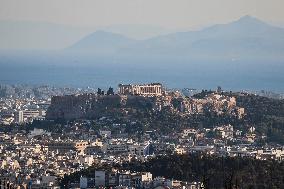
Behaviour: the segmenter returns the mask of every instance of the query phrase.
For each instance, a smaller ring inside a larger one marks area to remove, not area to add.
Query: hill
[[[85,37],[67,49],[68,50],[77,51],[82,52],[82,51],[94,53],[113,53],[117,51],[119,49],[127,46],[132,44],[136,42],[136,40],[128,38],[122,35],[109,32],[104,32],[106,31],[99,30]]]

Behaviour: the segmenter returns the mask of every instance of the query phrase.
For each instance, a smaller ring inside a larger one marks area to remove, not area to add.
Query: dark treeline
[[[138,161],[133,161],[129,163],[126,163],[121,166],[122,169],[126,169],[134,171],[150,171],[155,176],[163,176],[167,178],[172,178],[185,181],[202,181],[206,188],[224,188],[228,189],[239,188],[284,188],[284,163],[273,161],[263,161],[246,158],[213,157],[209,156],[191,155],[173,155],[169,156],[161,156],[150,160],[150,161],[142,163]]]
[[[177,155],[159,156],[146,162],[141,162],[133,159],[131,162],[126,162],[121,165],[112,165],[111,167],[117,168],[121,170],[139,171],[150,171],[154,177],[159,176],[163,176],[170,179],[174,179],[191,182],[194,181],[200,181],[204,183],[205,188],[220,189],[235,189],[239,188],[244,189],[252,189],[265,188],[269,189],[278,188],[284,188],[284,163],[275,161],[264,161],[248,158],[237,158],[221,157],[203,156],[195,154],[196,155]],[[94,172],[95,170],[104,168],[110,170],[110,165],[100,165],[96,164],[88,169],[65,177],[61,182],[65,184],[72,180],[72,181],[79,180],[80,175],[90,176],[94,176]]]

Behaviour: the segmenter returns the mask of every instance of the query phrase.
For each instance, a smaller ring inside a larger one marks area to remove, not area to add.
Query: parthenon
[[[122,84],[119,84],[119,94],[124,95],[133,95],[150,96],[158,96],[162,95],[163,89],[162,90],[162,85],[159,83],[152,83],[150,84],[146,84],[140,85],[130,84],[126,85]]]

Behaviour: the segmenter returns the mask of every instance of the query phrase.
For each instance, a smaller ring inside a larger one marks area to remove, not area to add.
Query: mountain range
[[[253,58],[260,58],[279,60],[283,60],[284,56],[284,29],[279,27],[273,26],[251,16],[244,16],[238,20],[225,24],[214,25],[201,30],[169,33],[169,30],[157,27],[149,26],[125,26],[121,25],[117,26],[97,28],[80,28],[49,23],[13,21],[0,21],[0,49],[5,50],[56,50],[65,53],[85,53],[93,55],[119,55],[149,57],[154,56],[188,57],[207,60],[225,58],[231,60],[235,60]],[[134,36],[141,36],[135,39],[130,38]],[[142,36],[153,36],[146,39]],[[161,35],[156,36],[159,32]]]
[[[226,57],[236,59],[247,57],[263,56],[268,57],[270,56],[275,58],[284,54],[284,29],[270,25],[256,18],[249,16],[244,16],[238,20],[227,24],[216,25],[197,31],[180,32],[159,36],[144,40],[137,40],[131,39],[122,35],[103,31],[97,31],[83,38],[71,46],[66,50],[91,52],[95,54],[106,53],[145,55],[165,55],[176,56],[185,55],[193,57],[202,57],[211,58]]]
[[[163,34],[169,33],[172,31],[168,29],[156,26],[146,25],[114,25],[97,27],[85,26],[72,26],[52,23],[36,21],[10,21],[0,20],[0,50],[58,50],[63,49],[70,46],[75,43],[79,40],[88,35],[98,30],[102,30],[109,33],[120,34],[137,39],[144,39]]]

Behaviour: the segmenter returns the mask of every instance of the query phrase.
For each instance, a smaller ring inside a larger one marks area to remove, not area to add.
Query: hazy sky
[[[284,0],[0,0],[0,20],[16,20],[45,21],[55,23],[78,26],[90,26],[95,27],[122,24],[140,24],[155,25],[170,28],[186,28],[209,25],[217,23],[226,23],[248,14],[259,18],[265,21],[275,23],[284,23]]]

